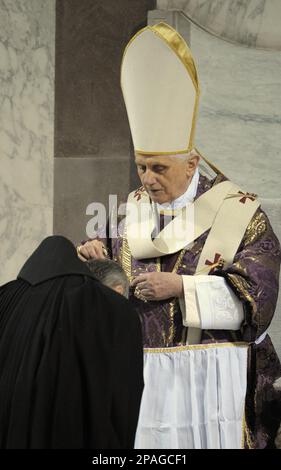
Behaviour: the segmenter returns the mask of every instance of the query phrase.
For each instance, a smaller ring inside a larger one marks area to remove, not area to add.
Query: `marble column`
[[[0,0],[0,237],[1,251],[0,284],[13,279],[26,259],[45,236],[52,234],[53,186],[53,134],[54,112],[55,4],[55,0]]]

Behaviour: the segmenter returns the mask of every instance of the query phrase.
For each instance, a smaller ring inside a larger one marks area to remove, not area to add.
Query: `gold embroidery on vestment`
[[[131,270],[131,254],[128,243],[127,238],[127,228],[125,225],[124,230],[121,252],[121,263],[122,267],[126,274],[129,280],[129,282],[132,282],[133,278]]]
[[[259,213],[255,215],[250,223],[247,228],[245,233],[244,242],[244,246],[246,246],[255,242],[266,232],[267,228],[267,224],[263,213],[259,211]]]
[[[245,298],[247,300],[251,303],[253,310],[255,314],[257,310],[256,304],[252,296],[251,296],[247,290],[247,283],[245,279],[241,277],[234,274],[228,274],[228,278],[234,286]]]
[[[236,342],[234,343],[227,342],[223,343],[215,343],[203,344],[187,345],[164,348],[144,348],[144,352],[149,353],[164,353],[162,352],[168,353],[175,352],[173,353],[181,352],[187,350],[198,350],[214,348],[229,347],[244,347],[248,348],[248,343],[244,342]]]

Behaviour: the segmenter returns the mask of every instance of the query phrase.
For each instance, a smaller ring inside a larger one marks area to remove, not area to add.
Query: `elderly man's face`
[[[188,159],[176,156],[158,156],[160,155],[147,156],[135,153],[135,158],[138,174],[142,183],[149,195],[152,201],[161,204],[173,201],[184,193],[189,185],[199,161],[199,157],[195,155]]]

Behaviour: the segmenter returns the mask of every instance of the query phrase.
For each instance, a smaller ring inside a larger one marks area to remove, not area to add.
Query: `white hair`
[[[201,157],[195,149],[193,149],[189,152],[184,153],[180,154],[178,154],[170,155],[174,158],[175,157],[180,159],[184,161],[187,161],[192,158],[196,156]]]

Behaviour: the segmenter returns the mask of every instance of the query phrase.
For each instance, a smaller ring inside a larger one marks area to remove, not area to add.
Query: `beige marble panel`
[[[157,8],[165,10],[174,9],[182,10],[194,22],[213,34],[232,42],[242,44],[249,47],[279,50],[281,49],[281,36],[280,31],[281,9],[281,4],[280,0],[182,0],[157,0]]]
[[[190,32],[190,45],[198,66],[199,76],[202,91],[196,137],[197,147],[211,160],[231,179],[235,181],[247,190],[258,194],[262,197],[275,198],[280,196],[279,183],[281,179],[281,155],[280,140],[281,118],[281,55],[277,52],[248,49],[222,41],[218,38],[214,37],[192,24]]]
[[[257,37],[256,46],[279,50],[281,49],[281,4],[280,0],[266,0],[262,16],[261,26]]]
[[[20,266],[40,241],[52,231],[53,183],[54,85],[55,40],[55,0],[0,0],[0,233],[1,251],[0,284],[14,278]]]
[[[52,228],[50,223],[53,217],[53,207],[44,207],[35,204],[31,205],[24,202],[26,201],[17,200],[17,195],[14,194],[13,204],[5,206],[4,211],[2,202],[0,206],[1,215],[0,224],[1,256],[2,262],[0,268],[1,285],[15,278],[23,265],[27,259],[39,244],[43,238],[52,234]]]

